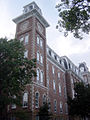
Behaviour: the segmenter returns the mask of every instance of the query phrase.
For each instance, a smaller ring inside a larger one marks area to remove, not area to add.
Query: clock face
[[[20,25],[20,30],[23,31],[27,29],[29,24],[29,21],[26,21]]]
[[[37,22],[37,25],[39,32],[43,34],[43,28],[39,22]]]

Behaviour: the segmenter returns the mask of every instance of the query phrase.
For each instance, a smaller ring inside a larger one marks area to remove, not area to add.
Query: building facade
[[[37,64],[36,62],[37,67],[36,69],[37,73],[37,77],[32,80],[33,83],[31,85],[27,85],[26,89],[23,94],[23,109],[27,109],[30,111],[32,111],[32,119],[34,120],[38,120],[37,111],[38,113],[38,108],[43,105],[46,101],[49,103],[50,103],[50,110],[53,114],[53,119],[56,120],[68,120],[68,113],[67,96],[75,97],[74,96],[74,82],[79,81],[83,81],[87,83],[90,83],[90,73],[85,63],[82,63],[78,66],[80,67],[75,66],[71,60],[67,57],[65,56],[61,57],[56,54],[47,44],[46,35],[46,28],[50,26],[43,16],[41,10],[35,2],[33,2],[25,6],[24,7],[23,14],[13,20],[16,24],[16,38],[24,43],[26,49],[25,53],[25,57],[29,58],[27,59],[31,59],[36,58],[37,60]],[[15,105],[13,108],[16,109]]]

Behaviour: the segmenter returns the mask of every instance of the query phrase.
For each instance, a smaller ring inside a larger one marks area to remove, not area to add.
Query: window
[[[56,112],[57,108],[57,104],[55,99],[54,101],[54,112]]]
[[[51,57],[51,51],[49,49],[49,54]]]
[[[53,75],[54,73],[55,69],[54,71],[54,66],[52,66],[52,71]]]
[[[39,81],[39,77],[40,71],[41,70],[37,69],[37,81]]]
[[[60,73],[58,73],[58,78],[60,78]]]
[[[55,54],[54,56],[55,60],[57,60],[57,56]]]
[[[46,102],[46,95],[43,95],[43,106]]]
[[[23,96],[23,107],[27,107],[28,105],[28,93],[26,91]]]
[[[37,43],[39,46],[40,39],[38,35],[37,38]]]
[[[39,120],[39,116],[37,114],[35,120]]]
[[[56,91],[56,89],[55,80],[53,80],[53,87],[55,93]]]
[[[41,83],[43,83],[43,71],[41,71]]]
[[[12,104],[11,107],[12,109],[16,109],[16,104]]]
[[[40,59],[41,63],[43,63],[43,58],[41,54]]]
[[[27,58],[28,56],[28,51],[27,49],[24,53],[24,58]]]
[[[59,83],[59,94],[61,97],[61,85]]]
[[[72,87],[72,98],[74,98],[74,89]]]
[[[72,85],[74,82],[72,81],[74,81],[72,77],[71,80]]]
[[[64,112],[63,111],[62,101],[61,103],[60,101],[60,113]]]
[[[43,43],[41,38],[40,43],[40,47],[43,47]]]
[[[68,111],[68,106],[66,102],[65,104],[65,112],[67,115]]]
[[[37,54],[37,60],[39,63],[39,56],[40,56],[38,51]]]
[[[65,98],[67,98],[66,89],[66,87],[64,87],[64,94]]]
[[[16,109],[16,104],[13,103],[11,106],[12,109]],[[16,99],[16,95],[13,95],[13,99]]]
[[[47,86],[49,89],[49,78],[47,78]]]
[[[26,35],[25,38],[25,44],[27,44],[29,39],[29,35]]]
[[[38,108],[39,106],[39,95],[38,91],[35,95],[35,107]]]
[[[23,42],[24,41],[24,37],[20,37],[20,42]]]

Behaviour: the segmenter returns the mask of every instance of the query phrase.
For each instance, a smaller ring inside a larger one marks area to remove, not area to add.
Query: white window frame
[[[60,113],[63,113],[63,104],[60,100]]]
[[[37,52],[37,62],[39,62],[40,58],[40,54],[38,50]]]
[[[40,61],[42,65],[43,63],[43,57],[44,56],[40,55]]]
[[[60,97],[62,94],[62,88],[60,83],[59,85],[59,93]]]
[[[58,77],[60,80],[60,72],[58,72]]]
[[[19,38],[20,42],[23,42],[24,41],[24,37],[22,36]]]
[[[41,81],[39,82],[43,83],[43,71],[41,69],[40,76],[41,80],[40,78]]]
[[[28,51],[27,49],[24,53],[24,58],[28,58]]]
[[[37,82],[39,82],[40,78],[40,71],[38,67],[37,72]]]
[[[53,81],[53,88],[56,93],[56,84],[54,79]]]
[[[29,34],[26,34],[25,37],[25,44],[28,44],[29,40]]]
[[[52,72],[54,75],[55,70],[54,66],[52,66]]]
[[[38,34],[37,36],[37,43],[39,46],[40,42],[40,38]]]
[[[43,45],[43,42],[41,37],[40,42],[40,46],[42,49]]]
[[[23,106],[24,108],[28,107],[28,92],[24,92],[23,97]]]

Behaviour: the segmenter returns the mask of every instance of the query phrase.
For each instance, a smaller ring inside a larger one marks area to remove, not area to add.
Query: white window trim
[[[27,43],[28,45],[29,39],[29,34],[25,34],[24,42],[26,46]],[[27,36],[27,40],[25,39]]]
[[[28,91],[25,91],[23,94],[23,106],[21,107],[26,108],[28,107]],[[27,106],[24,106],[24,101],[25,103],[24,98],[24,94],[27,93],[27,99],[26,103],[27,101]]]
[[[37,62],[41,61],[40,60],[40,54],[38,50],[37,52]]]
[[[43,83],[44,79],[44,74],[42,70],[40,72],[40,82]]]
[[[63,105],[62,101],[60,101],[60,108],[62,111],[60,110],[60,113],[62,113],[63,113]],[[62,107],[61,107],[61,106],[62,106]]]
[[[40,81],[40,70],[41,69],[37,68],[37,72],[39,69],[39,78],[37,75],[37,78],[36,77],[38,83]],[[39,79],[37,79],[38,77]]]

